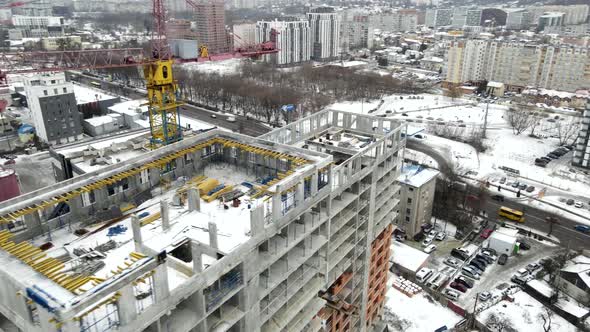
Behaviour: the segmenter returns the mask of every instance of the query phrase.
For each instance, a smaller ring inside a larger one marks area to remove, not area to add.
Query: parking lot
[[[426,268],[432,270],[431,274],[421,282],[423,287],[431,287],[443,293],[450,289],[459,295],[456,303],[465,309],[473,310],[477,293],[490,292],[491,299],[485,301],[493,301],[494,296],[499,296],[502,291],[515,284],[510,280],[519,269],[526,268],[529,263],[538,263],[540,259],[554,254],[560,247],[543,243],[530,239],[523,240],[531,247],[527,250],[522,249],[516,254],[510,256],[504,265],[498,265],[498,254],[494,262],[489,262],[478,280],[464,276],[462,272],[462,268],[469,265],[472,259],[482,254],[482,249],[487,247],[488,241],[481,238],[478,232],[472,242],[463,242],[456,239],[452,236],[447,236],[443,241],[431,240],[436,246],[436,250],[431,252]],[[444,261],[450,257],[453,248],[466,248],[469,253],[469,259],[464,260],[454,259],[458,265],[452,267]],[[456,286],[450,287],[450,283],[462,275],[474,284],[472,288],[462,287],[464,293]],[[423,251],[426,246],[422,242],[406,241],[406,244]],[[480,300],[479,305],[487,305]],[[441,231],[437,226],[436,232]]]

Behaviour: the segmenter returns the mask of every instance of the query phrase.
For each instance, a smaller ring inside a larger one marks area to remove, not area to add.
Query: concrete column
[[[295,197],[296,206],[299,206],[303,204],[304,200],[304,190],[305,192],[304,185],[304,180],[301,180],[297,185]]]
[[[218,249],[218,241],[217,226],[215,223],[211,222],[208,223],[209,235],[209,245],[213,248]]]
[[[131,224],[132,228],[135,247],[135,251],[140,252],[142,251],[143,243],[142,238],[140,221],[137,215],[132,215],[131,218]]]
[[[153,187],[160,183],[160,178],[159,169],[154,168],[150,168],[148,172],[150,187]]]
[[[128,284],[119,290],[121,296],[117,302],[118,312],[120,323],[123,326],[127,325],[134,321],[137,317],[136,299],[134,293],[133,286],[132,284]]]
[[[276,188],[276,193],[273,195],[272,200],[272,205],[273,221],[278,221],[278,219],[282,217],[282,211],[281,196],[280,191],[281,193],[281,189],[278,185]]]
[[[193,260],[193,271],[194,273],[198,273],[202,272],[203,268],[202,257],[202,251],[200,247],[195,241],[191,242],[191,252]]]
[[[313,196],[317,193],[318,189],[318,186],[319,176],[316,169],[311,178],[311,196]]]
[[[32,213],[25,215],[24,216],[24,222],[27,228],[30,237],[38,236],[44,232],[43,227],[41,222],[41,218],[38,211],[33,211]]]
[[[253,237],[264,232],[264,210],[263,205],[259,205],[259,206],[255,208],[250,211],[250,216],[251,232]]]
[[[71,198],[67,203],[69,206],[71,215],[75,217],[75,218],[79,218],[85,215],[85,211],[83,211],[84,208],[82,202],[82,198],[81,194]]]
[[[106,187],[105,187],[94,190],[95,198],[95,203],[98,211],[104,208],[109,206],[109,200],[108,191]]]
[[[167,263],[165,262],[157,267],[156,266],[155,272],[153,276],[153,289],[155,296],[155,303],[159,303],[168,297],[170,292],[169,287],[168,280]]]
[[[198,190],[196,189],[192,188],[188,190],[188,205],[189,211],[200,211],[200,194]]]
[[[163,230],[166,231],[170,228],[169,209],[168,202],[164,200],[161,200],[160,203],[161,210],[162,226]]]

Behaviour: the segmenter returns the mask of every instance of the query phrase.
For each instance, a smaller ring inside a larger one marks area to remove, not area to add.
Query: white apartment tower
[[[339,17],[332,7],[319,7],[311,10],[307,15],[309,21],[311,33],[312,53],[311,58],[317,61],[323,61],[335,59],[340,55],[340,26],[341,26]]]
[[[37,136],[44,142],[51,144],[61,144],[75,141],[83,138],[80,113],[78,112],[76,99],[74,93],[73,84],[66,82],[64,73],[56,74],[43,74],[26,77],[24,81],[24,90],[26,95],[29,108],[31,112]]]
[[[250,22],[237,22],[239,23],[234,23],[233,28],[233,42],[234,48],[238,48],[241,46],[250,45],[254,45],[256,42],[256,23]]]
[[[261,21],[257,22],[256,31],[256,42],[259,43],[269,41],[276,37],[276,47],[280,50],[277,54],[265,56],[265,59],[274,63],[279,66],[287,66],[301,64],[309,61],[311,57],[311,31],[308,21],[293,19],[294,20],[282,21],[277,20],[271,21]],[[273,30],[278,33],[273,37]]]
[[[436,186],[436,181],[439,171],[418,166],[405,164],[398,180],[401,186],[400,195],[400,212],[399,217],[396,221],[397,227],[403,230],[410,239],[421,231],[421,224],[430,223]]]

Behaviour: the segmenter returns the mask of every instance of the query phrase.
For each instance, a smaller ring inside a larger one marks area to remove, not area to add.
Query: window
[[[410,198],[408,198],[407,201],[407,203],[412,203],[412,199]]]
[[[405,219],[408,223],[410,221],[410,217],[408,216],[407,215]]]
[[[55,80],[51,80],[51,84],[55,84],[57,82]]]
[[[48,94],[48,91],[47,90],[43,90],[45,96],[49,95]]]
[[[54,88],[54,94],[58,94],[58,89],[56,88]]]
[[[413,192],[414,190],[414,188],[413,187],[409,187],[409,191]]]
[[[407,214],[410,214],[411,213],[411,209],[407,208],[406,211]]]
[[[64,94],[65,93],[67,93],[67,89],[65,86],[63,89]],[[69,100],[68,103],[69,105]]]

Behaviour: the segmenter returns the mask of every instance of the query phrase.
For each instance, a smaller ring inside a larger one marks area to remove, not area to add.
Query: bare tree
[[[564,145],[573,140],[577,135],[579,131],[580,127],[580,123],[579,119],[573,117],[568,120],[561,120],[556,122],[555,127],[556,131],[559,141],[559,145]]]
[[[515,135],[519,135],[525,131],[530,127],[533,120],[532,112],[525,110],[510,109],[506,111],[505,115],[509,124],[512,128]]]
[[[537,128],[541,123],[541,121],[543,118],[540,112],[536,111],[532,111],[531,114],[530,131],[529,136],[532,137],[536,137],[535,132],[535,131]]]
[[[499,315],[495,313],[491,313],[488,317],[486,321],[487,326],[492,328],[494,330],[492,331],[501,332],[516,332],[516,331],[513,327],[512,328],[513,324],[509,318],[504,316]]]
[[[552,318],[554,314],[553,313],[550,309],[545,307],[544,309],[544,313],[539,313],[538,317],[542,320],[542,327],[544,331],[545,332],[550,332],[552,329]]]

